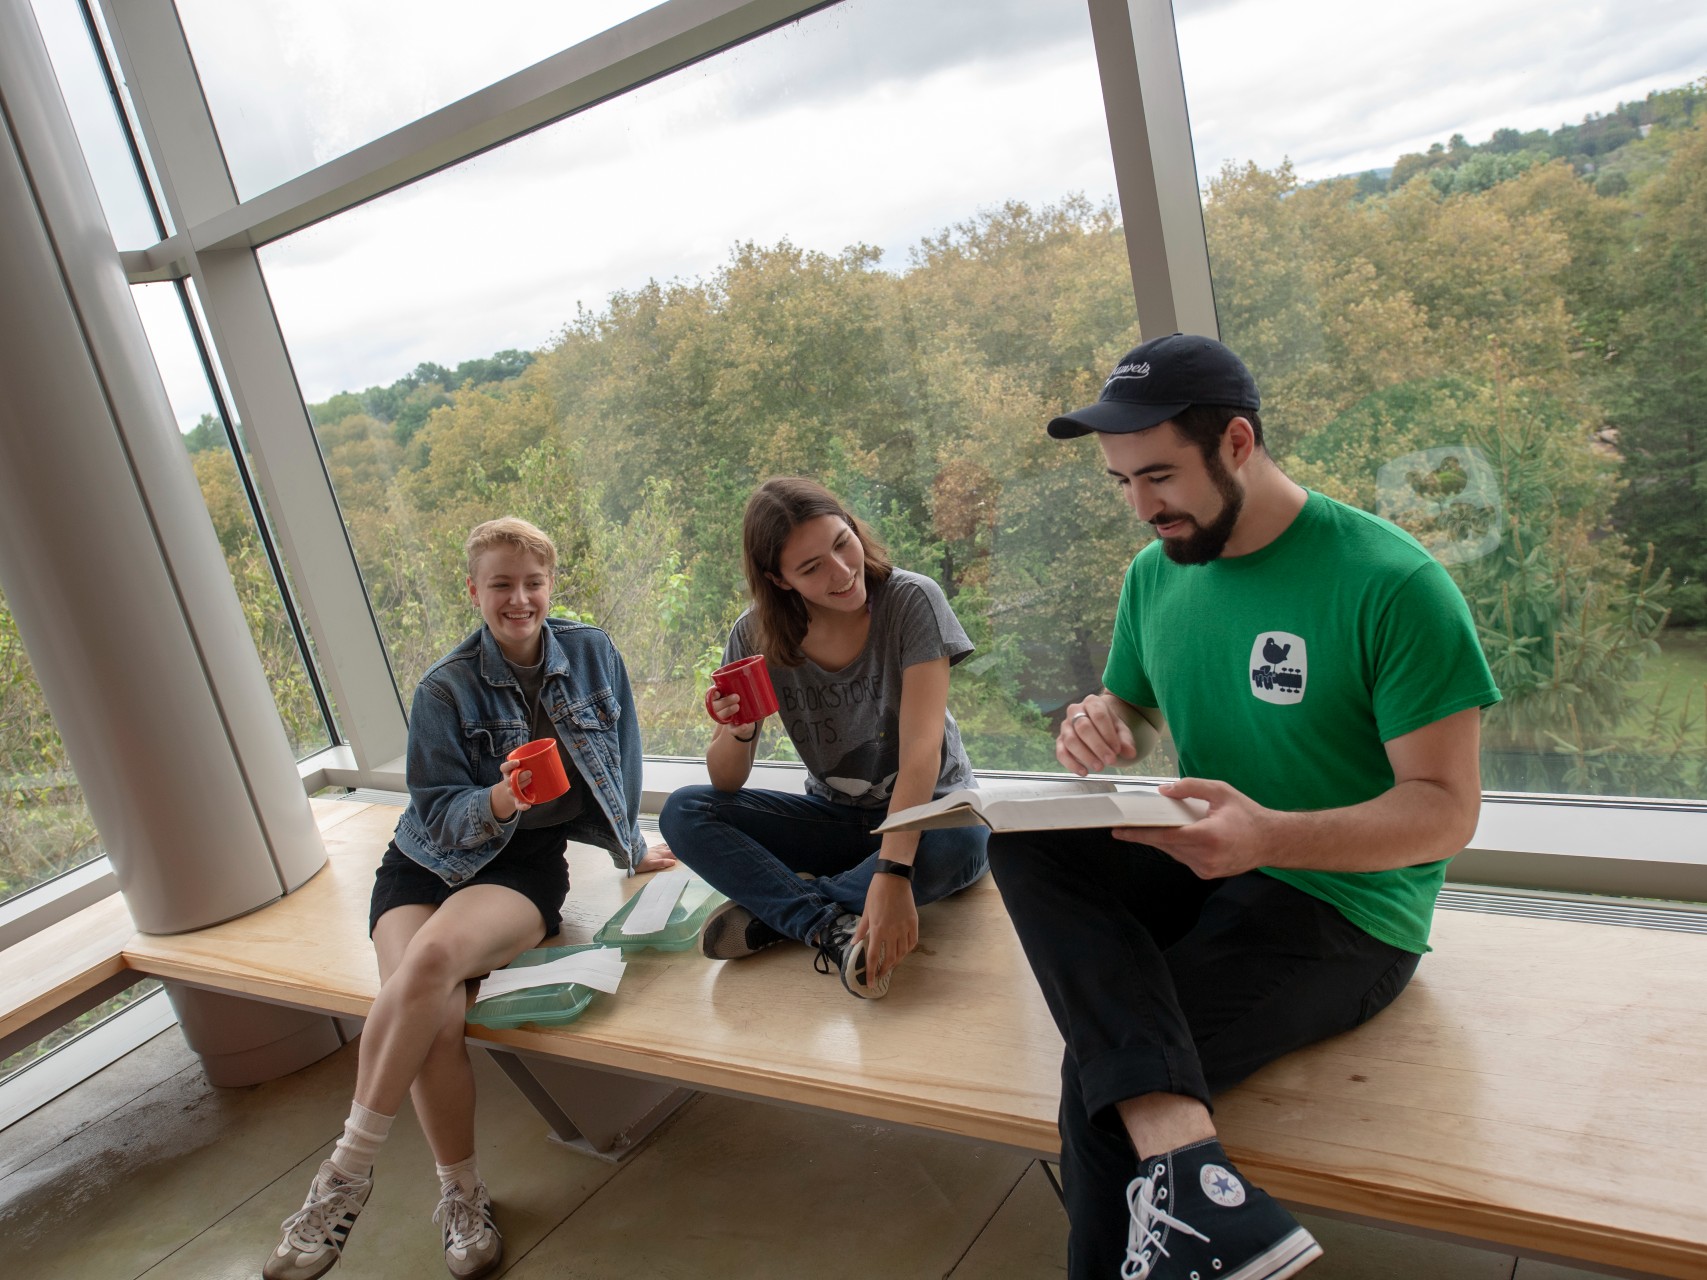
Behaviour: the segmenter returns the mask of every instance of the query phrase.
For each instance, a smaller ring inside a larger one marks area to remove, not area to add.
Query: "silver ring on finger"
[[[1075,723],[1079,718],[1090,719],[1089,712],[1081,711],[1069,718],[1069,723]]]

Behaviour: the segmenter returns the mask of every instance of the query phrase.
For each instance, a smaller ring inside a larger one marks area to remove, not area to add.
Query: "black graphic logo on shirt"
[[[1267,702],[1288,705],[1299,702],[1304,696],[1307,679],[1307,655],[1305,641],[1300,637],[1286,632],[1260,632],[1254,642],[1250,662],[1250,676],[1253,696]]]
[[[886,764],[884,746],[882,742],[872,741],[859,744],[846,753],[837,763],[825,772],[823,780],[828,787],[837,793],[856,799],[888,800],[892,790],[897,771],[891,770],[877,782],[871,781]]]

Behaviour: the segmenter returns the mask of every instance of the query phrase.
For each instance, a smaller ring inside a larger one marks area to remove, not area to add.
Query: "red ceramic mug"
[[[570,785],[556,738],[543,738],[528,742],[509,753],[507,759],[518,762],[509,778],[512,794],[529,805],[539,805],[563,795]],[[523,771],[531,775],[525,787],[517,782]]]
[[[713,699],[737,695],[740,699],[739,709],[734,718],[718,722],[730,725],[752,724],[777,711],[779,704],[762,654],[741,659],[720,668],[714,672],[705,699],[706,712],[717,720],[711,706]]]

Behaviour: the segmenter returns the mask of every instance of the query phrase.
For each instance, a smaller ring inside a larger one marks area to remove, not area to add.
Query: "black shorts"
[[[569,875],[564,853],[568,838],[562,825],[518,830],[496,857],[471,878],[453,887],[402,852],[394,841],[389,846],[376,873],[370,907],[369,936],[384,912],[403,905],[421,904],[438,907],[456,892],[475,885],[501,885],[524,895],[539,909],[545,938],[557,933],[562,923],[561,909],[569,891]]]

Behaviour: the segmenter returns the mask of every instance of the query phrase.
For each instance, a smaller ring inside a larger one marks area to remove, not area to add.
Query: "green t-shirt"
[[[1500,696],[1478,642],[1466,602],[1446,572],[1410,534],[1379,518],[1311,491],[1298,516],[1276,540],[1252,554],[1191,566],[1175,565],[1155,542],[1138,553],[1126,574],[1104,679],[1107,689],[1134,706],[1161,708],[1174,734],[1182,775],[1223,780],[1267,808],[1298,811],[1338,808],[1368,801],[1394,786],[1394,776],[1382,744],[1461,710],[1491,705]],[[1444,860],[1394,870],[1350,873],[1264,868],[1267,873],[1329,903],[1366,932],[1406,951],[1426,952],[1433,907],[1447,867]]]

